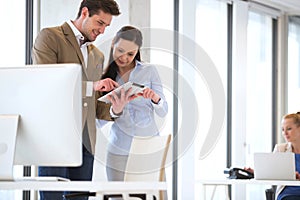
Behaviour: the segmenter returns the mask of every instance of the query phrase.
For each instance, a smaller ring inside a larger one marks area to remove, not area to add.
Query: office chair
[[[143,137],[135,137],[132,142],[128,159],[125,173],[124,177],[124,181],[164,181],[165,175],[165,164],[168,150],[171,139],[171,135],[167,135],[163,136]],[[131,200],[135,199],[139,199],[146,200],[146,194],[130,194],[129,197],[123,197]],[[163,191],[157,191],[153,198],[157,200],[163,200]],[[104,195],[104,199],[111,196],[109,195]]]
[[[266,200],[275,200],[276,186],[272,186],[272,188],[269,188],[265,190],[266,198]]]
[[[171,134],[162,136],[140,137],[134,137],[131,146],[129,154],[125,173],[124,177],[124,181],[159,181],[165,181],[165,164],[170,143],[171,139]],[[122,198],[126,200],[146,200],[146,194],[142,194],[138,193],[132,194],[103,194],[103,200],[109,200],[109,198]],[[70,199],[78,196],[82,194],[82,196],[97,196],[97,193],[80,193],[76,194],[71,194],[63,196],[66,199]],[[162,191],[156,191],[153,197],[153,200],[163,200],[164,192]]]

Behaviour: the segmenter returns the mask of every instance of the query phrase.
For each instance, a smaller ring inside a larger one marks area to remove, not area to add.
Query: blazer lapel
[[[88,45],[88,60],[87,64],[88,62],[87,66],[88,65],[87,69],[87,73],[90,80],[94,80],[93,76],[94,68],[93,70],[94,66],[94,54],[92,52],[92,45]]]
[[[87,75],[88,75],[88,74],[85,64],[83,56],[77,41],[76,37],[75,37],[73,32],[71,28],[66,21],[62,26],[62,29],[64,33],[66,38],[70,43],[75,50],[81,62],[83,72]]]

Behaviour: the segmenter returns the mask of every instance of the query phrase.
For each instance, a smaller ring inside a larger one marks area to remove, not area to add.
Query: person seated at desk
[[[300,179],[300,173],[299,175],[300,169],[300,112],[289,114],[283,116],[282,119],[282,133],[286,141],[286,143],[278,144],[275,145],[273,152],[291,152],[295,153],[296,176],[296,179]],[[300,187],[298,186],[288,186],[278,185],[276,190],[276,194],[277,200],[300,200]],[[244,169],[253,173],[255,171],[251,168],[244,167],[246,168]]]

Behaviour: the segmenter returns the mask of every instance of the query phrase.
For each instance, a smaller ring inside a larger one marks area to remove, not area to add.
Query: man
[[[92,43],[99,35],[104,33],[106,27],[110,25],[113,16],[118,16],[120,13],[118,4],[113,0],[82,0],[77,17],[74,21],[69,20],[60,26],[42,29],[36,39],[32,51],[33,64],[71,63],[77,63],[82,65],[82,92],[83,96],[82,109],[83,131],[83,164],[79,167],[39,167],[39,176],[56,176],[68,178],[71,180],[91,180],[92,176],[96,137],[96,127],[95,122],[96,112],[109,116],[109,108],[106,114],[103,109],[99,111],[100,107],[97,101],[97,95],[98,91],[109,91],[118,86],[116,82],[110,79],[106,79],[100,80],[102,74],[104,55]],[[40,191],[41,200],[55,200],[63,199],[64,192],[50,192]]]

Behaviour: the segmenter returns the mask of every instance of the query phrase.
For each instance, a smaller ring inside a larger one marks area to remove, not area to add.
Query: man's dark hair
[[[100,10],[106,13],[110,14],[114,16],[118,16],[120,13],[119,7],[117,3],[113,0],[83,0],[81,3],[77,17],[78,18],[80,17],[81,13],[83,7],[87,7],[89,11],[89,15],[90,17],[94,15],[99,13]]]

